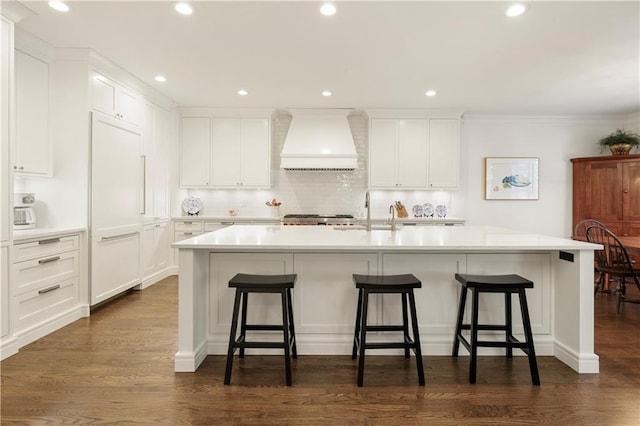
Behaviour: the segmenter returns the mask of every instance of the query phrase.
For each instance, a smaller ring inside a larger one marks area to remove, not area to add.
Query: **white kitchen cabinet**
[[[10,210],[11,206],[10,199],[11,187],[9,151],[11,128],[13,128],[14,122],[11,114],[13,94],[14,81],[13,62],[14,55],[13,42],[13,23],[2,18],[0,21],[0,41],[1,45],[0,50],[1,65],[0,74],[0,94],[1,98],[0,111],[1,115],[0,130],[0,221],[0,241],[7,242],[9,239],[11,229],[10,224]],[[6,266],[3,262],[3,268]]]
[[[216,306],[215,313],[211,315],[208,330],[212,333],[226,333],[228,339],[231,318],[234,302],[235,289],[229,288],[228,282],[236,273],[263,274],[293,274],[293,255],[289,253],[211,253],[210,258],[210,306]],[[247,323],[258,324],[282,324],[282,315],[280,294],[251,294],[247,318]],[[297,314],[294,301],[294,320]],[[295,296],[297,290],[295,288],[293,292]]]
[[[213,122],[212,155],[212,186],[230,188],[268,188],[271,183],[271,165],[270,120],[266,118],[222,118],[214,117]]]
[[[142,235],[142,272],[143,280],[148,279],[168,267],[169,247],[169,221],[161,221],[163,222],[154,223],[143,226]]]
[[[427,187],[427,119],[419,119],[372,118],[370,122],[369,187],[385,189],[423,189]]]
[[[14,243],[12,250],[11,284],[12,308],[12,317],[15,321],[13,332],[23,346],[85,315],[79,299],[80,253],[79,243],[80,237],[77,233],[51,238]]]
[[[104,301],[141,283],[141,240],[140,231],[134,230],[118,230],[120,231],[98,233],[92,237],[91,292],[91,306]]]
[[[140,129],[118,120],[99,113],[93,113],[92,124],[92,158],[91,203],[92,229],[100,230],[139,224],[143,206],[143,178],[142,138]]]
[[[294,293],[294,316],[296,328],[296,332],[321,335],[326,334],[342,334],[348,336],[353,336],[358,295],[352,281],[352,274],[377,275],[378,267],[377,255],[373,253],[325,254],[315,253],[313,254],[294,254],[294,271],[298,276]],[[380,315],[376,301],[379,296],[371,295],[368,316],[369,324],[380,324]],[[332,302],[321,304],[317,301],[326,299],[329,294]]]
[[[91,78],[92,98],[92,108],[95,110],[124,121],[139,127],[142,126],[143,116],[143,98],[135,92],[123,86],[111,79],[99,73],[94,71]]]
[[[16,115],[16,129],[12,168],[15,173],[31,176],[52,176],[53,162],[50,111],[50,68],[48,63],[20,50],[15,50]]]
[[[143,215],[144,221],[155,221],[168,218],[168,199],[169,187],[168,164],[168,142],[167,138],[169,115],[168,111],[151,103],[147,102],[145,106],[145,113],[142,131],[143,149],[144,183],[144,194]]]
[[[456,319],[456,308],[458,304],[459,286],[454,278],[455,273],[466,273],[466,258],[464,254],[394,254],[384,253],[382,261],[382,270],[385,275],[402,274],[410,272],[423,282],[422,288],[414,290],[416,300],[418,321],[421,334],[426,335],[453,336]],[[382,321],[386,324],[402,324],[401,298],[397,295],[384,295],[382,306]],[[430,305],[430,309],[423,308]]]
[[[10,327],[10,300],[9,267],[9,246],[1,246],[0,251],[1,266],[0,273],[0,339],[10,334]]]
[[[185,117],[181,118],[181,148],[180,171],[180,182],[182,187],[205,187],[209,186],[211,180],[210,176],[211,164],[211,118],[207,117]]]
[[[430,188],[437,189],[456,189],[459,185],[459,118],[429,118],[428,171],[428,184]]]

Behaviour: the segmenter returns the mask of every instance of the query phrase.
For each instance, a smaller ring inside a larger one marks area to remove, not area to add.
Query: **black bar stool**
[[[456,273],[454,278],[462,284],[452,356],[457,357],[460,342],[470,352],[469,380],[472,384],[476,382],[477,347],[497,347],[506,348],[506,358],[512,358],[512,348],[521,349],[528,357],[533,385],[540,385],[540,382],[525,291],[526,288],[533,288],[534,283],[516,274],[491,276],[485,275],[469,275]],[[478,324],[479,293],[505,293],[505,325],[490,325]],[[525,337],[525,342],[521,342],[513,336],[513,327],[511,297],[514,293],[519,295],[519,299]],[[478,341],[478,330],[493,330],[506,331],[505,341]],[[472,299],[471,324],[463,323],[466,300],[467,290],[472,290]],[[470,343],[462,334],[462,330],[470,330]]]
[[[353,274],[353,282],[359,291],[354,338],[352,353],[352,359],[356,359],[359,350],[358,381],[357,386],[362,388],[363,384],[365,349],[378,349],[403,348],[407,360],[410,356],[410,349],[413,349],[416,356],[416,361],[419,383],[421,385],[425,385],[424,373],[415,303],[414,288],[421,288],[421,281],[411,274],[382,276],[378,275],[363,275]],[[368,302],[370,294],[391,294],[394,293],[400,294],[402,298],[402,305],[403,325],[383,325],[377,326],[367,325]],[[403,331],[404,337],[404,342],[386,342],[366,343],[366,333],[377,331]],[[413,339],[409,334],[407,298],[411,314]]]
[[[261,275],[237,274],[229,282],[229,287],[236,289],[226,366],[224,384],[230,384],[234,354],[235,350],[239,348],[239,357],[244,358],[245,348],[284,348],[286,379],[286,385],[291,387],[291,357],[297,359],[297,354],[291,292],[297,278],[297,274],[285,275]],[[247,305],[249,293],[280,293],[282,306],[282,325],[267,325],[247,324]],[[250,342],[246,341],[246,330],[256,330],[260,331],[273,330],[283,331],[283,342],[254,341]],[[242,312],[240,330],[240,334],[236,339],[239,313],[241,301],[242,301]]]

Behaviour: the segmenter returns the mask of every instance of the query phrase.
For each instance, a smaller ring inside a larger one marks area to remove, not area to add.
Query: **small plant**
[[[627,154],[631,148],[637,148],[640,144],[640,135],[634,132],[619,129],[599,140],[599,144],[602,150],[609,147],[614,155],[618,151],[626,151]],[[612,148],[620,145],[628,145],[628,149],[616,150],[616,148]]]

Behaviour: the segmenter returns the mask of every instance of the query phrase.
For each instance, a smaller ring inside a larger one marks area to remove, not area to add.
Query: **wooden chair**
[[[618,295],[617,311],[620,312],[623,302],[640,304],[640,299],[633,299],[626,296],[627,287],[627,281],[632,280],[640,291],[640,269],[636,269],[628,254],[627,250],[618,237],[609,230],[599,226],[592,226],[587,229],[586,233],[587,241],[594,243],[604,245],[603,250],[597,250],[594,254],[598,270],[603,273],[620,280]]]
[[[572,238],[580,240],[586,240],[586,232],[589,227],[596,226],[606,229],[609,228],[603,223],[593,219],[584,219],[575,225]],[[594,295],[600,292],[610,293],[609,286],[610,281],[609,276],[599,270],[596,263],[594,261]]]

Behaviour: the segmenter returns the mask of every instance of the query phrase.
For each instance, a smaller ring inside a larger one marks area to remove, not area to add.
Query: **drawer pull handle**
[[[190,221],[188,222],[184,221],[186,222],[183,222],[183,224],[187,225],[191,225],[194,223]]]
[[[101,241],[106,241],[111,240],[128,237],[131,236],[138,234],[138,232],[133,232],[129,233],[123,234],[118,235],[103,237],[102,236]]]
[[[184,235],[193,235],[193,232],[184,232]]]
[[[234,222],[221,222],[221,225],[233,225],[236,223]]]
[[[43,294],[56,290],[60,288],[60,284],[58,284],[51,287],[39,290],[38,292],[39,294]]]
[[[41,240],[37,243],[41,245],[54,243],[58,243],[61,241],[60,238],[50,238],[52,239]]]
[[[52,262],[59,260],[60,260],[60,256],[55,256],[53,257],[39,260],[38,263],[40,264],[44,264]]]

